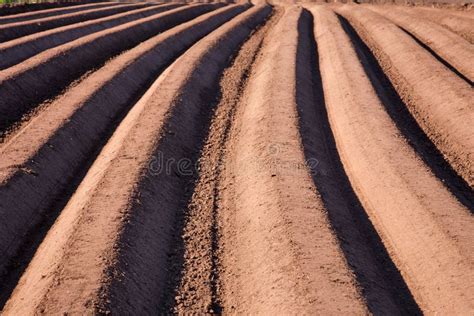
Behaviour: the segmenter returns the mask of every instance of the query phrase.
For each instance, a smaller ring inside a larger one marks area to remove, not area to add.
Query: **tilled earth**
[[[474,12],[470,10],[355,4],[148,3],[107,2],[60,7],[0,17],[0,301],[3,315],[64,314],[168,314],[427,314],[468,315],[474,313],[474,61]]]

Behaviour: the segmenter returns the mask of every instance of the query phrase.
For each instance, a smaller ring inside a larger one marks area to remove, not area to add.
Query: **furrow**
[[[0,16],[10,16],[22,14],[31,12],[35,12],[53,9],[58,8],[65,8],[90,3],[86,1],[79,1],[77,2],[59,2],[51,3],[53,2],[33,3],[25,3],[17,5],[10,6],[6,5],[1,5]]]
[[[30,20],[43,18],[52,16],[72,13],[80,11],[93,9],[96,8],[106,7],[120,4],[120,2],[101,2],[103,3],[98,3],[78,5],[77,4],[72,6],[61,8],[49,9],[30,12],[11,15],[3,16],[0,17],[0,24],[3,24],[19,22]]]
[[[419,17],[425,19],[429,20],[442,26],[463,37],[472,44],[474,44],[474,21],[468,18],[459,16],[454,16],[450,13],[445,12],[431,8],[426,8],[416,7],[414,8],[403,8],[404,11],[415,14]]]
[[[464,18],[469,19],[474,21],[474,11],[471,10],[473,9],[461,10],[452,10],[445,8],[440,8],[430,7],[420,6],[415,8],[417,8],[423,9],[419,11],[432,12],[439,15],[440,14],[448,15],[450,16]]]
[[[381,6],[370,6],[369,9],[384,16],[411,34],[425,45],[429,47],[446,62],[453,66],[456,72],[461,73],[466,79],[471,86],[474,79],[474,65],[470,61],[474,60],[474,46],[461,37],[442,27],[432,22],[420,19],[415,15],[408,13],[403,10],[396,8]]]
[[[123,24],[181,6],[182,4],[166,4],[157,6],[147,6],[144,8],[133,10],[108,17],[98,19],[65,26],[26,36],[4,43],[0,44],[0,53],[2,57],[0,60],[0,70],[5,69],[21,62],[47,49],[61,45],[87,35]]]
[[[101,31],[48,50],[33,57],[20,64],[9,68],[0,72],[0,132],[4,132],[15,123],[45,100],[53,97],[86,72],[101,65],[108,59],[165,30],[196,17],[201,14],[222,6],[222,4],[198,4],[175,9]]]
[[[382,100],[386,110],[403,135],[418,155],[431,170],[431,172],[437,176],[457,199],[469,210],[474,211],[474,192],[462,177],[459,176],[435,145],[424,132],[410,112],[400,96],[378,62],[376,58],[354,29],[346,19],[339,15],[338,17],[341,24],[351,40],[353,45],[378,96]]]
[[[447,9],[449,10],[443,10],[443,8],[433,8],[432,6],[431,10],[440,12],[441,13],[449,14],[455,16],[469,19],[473,21],[474,23],[474,11],[472,10],[472,6],[471,8],[467,7],[466,10],[453,10]]]
[[[220,281],[221,276],[220,253],[220,231],[219,224],[222,214],[219,205],[221,191],[220,180],[223,162],[225,158],[225,147],[237,108],[248,77],[264,38],[281,16],[284,10],[277,7],[271,18],[262,26],[256,30],[240,49],[233,61],[232,65],[224,71],[219,85],[220,95],[199,160],[197,168],[198,174],[194,191],[185,212],[182,233],[179,237],[177,249],[170,261],[175,263],[171,272],[176,275],[169,287],[170,294],[169,311],[179,314],[198,314],[204,312],[215,313],[232,312],[232,307],[223,305]]]
[[[474,88],[474,46],[474,10],[450,10],[451,4],[434,7],[340,3],[237,2],[231,0],[104,2],[86,2],[0,5],[0,315],[71,314],[75,315],[132,314],[355,315],[467,315],[474,311]]]
[[[473,309],[473,302],[468,293],[472,293],[474,281],[473,264],[473,244],[474,232],[470,228],[474,221],[468,210],[460,204],[430,171],[407,143],[389,116],[371,83],[348,37],[338,25],[337,16],[324,13],[332,23],[317,23],[315,30],[318,44],[321,74],[329,120],[344,168],[356,193],[419,305],[424,313],[464,314]]]
[[[420,314],[420,311],[400,273],[391,259],[386,249],[352,188],[342,165],[328,121],[318,59],[318,45],[315,41],[314,31],[306,35],[310,38],[307,45],[300,45],[297,56],[298,60],[307,60],[306,64],[302,64],[297,70],[301,77],[313,78],[311,80],[299,81],[296,88],[297,100],[311,99],[311,102],[298,102],[299,125],[307,161],[312,158],[317,160],[312,173],[313,181],[321,195],[322,200],[327,211],[331,226],[335,231],[347,261],[354,272],[371,314]],[[321,9],[314,9],[308,4],[316,22],[314,27],[319,28],[323,27],[337,30],[340,26],[332,18],[330,11]],[[337,37],[326,32],[324,36]]]
[[[256,26],[263,21],[270,11],[270,7],[256,7],[213,32],[195,45],[165,71],[127,115],[103,150],[74,195],[43,242],[4,309],[4,314],[31,313],[39,312],[52,313],[158,313],[161,305],[160,297],[168,294],[164,289],[168,275],[168,253],[173,250],[170,242],[175,220],[179,214],[185,187],[189,184],[185,176],[179,174],[175,165],[170,173],[152,168],[161,166],[162,161],[155,160],[162,152],[165,159],[178,159],[192,156],[204,133],[212,110],[213,91],[221,72],[228,64],[229,58]],[[102,199],[114,195],[113,201]],[[34,291],[34,299],[29,298]]]
[[[227,145],[224,169],[221,182],[222,192],[219,203],[223,216],[220,235],[223,257],[219,260],[224,269],[219,275],[223,289],[223,302],[233,314],[363,314],[367,312],[364,300],[360,295],[355,279],[346,261],[328,221],[326,210],[319,193],[314,186],[310,173],[317,162],[315,156],[305,160],[299,127],[297,106],[304,102],[312,102],[310,98],[297,98],[297,86],[311,79],[298,73],[299,67],[307,67],[309,60],[298,57],[297,47],[308,45],[300,41],[308,41],[311,24],[311,15],[297,6],[287,8],[285,13],[264,41],[264,45],[251,73],[232,127]]]
[[[145,5],[138,3],[140,4],[126,4],[118,5],[102,8],[98,8],[52,17],[22,22],[12,23],[0,25],[0,43],[4,42],[27,35],[66,25],[99,18],[142,7]]]
[[[474,92],[469,84],[462,80],[436,60],[431,54],[421,47],[411,37],[396,26],[381,16],[366,9],[348,5],[335,9],[350,21],[360,36],[371,49],[412,114],[424,131],[443,154],[457,173],[472,187],[474,183],[474,166],[472,158],[474,154],[474,131],[470,126],[474,118],[473,104]]]
[[[81,173],[82,168],[98,148],[113,127],[127,112],[131,104],[159,73],[181,53],[199,39],[226,21],[243,11],[247,7],[234,5],[216,10],[161,34],[108,62],[104,67],[93,73],[49,105],[44,110],[34,117],[8,141],[0,146],[1,161],[0,171],[0,213],[7,221],[2,222],[2,233],[0,237],[0,250],[2,257],[0,264],[4,279],[3,283],[8,287],[5,278],[13,273],[9,272],[21,255],[21,249],[31,234],[32,230],[50,217],[55,216],[53,212],[44,211],[54,209],[55,202],[66,189],[74,176]],[[2,288],[2,293],[9,290]]]

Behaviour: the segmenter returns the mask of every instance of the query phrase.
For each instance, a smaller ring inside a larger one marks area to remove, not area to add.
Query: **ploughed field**
[[[129,3],[107,2],[54,8],[0,17],[0,304],[4,315],[73,314],[249,313],[254,314],[427,314],[466,315],[474,313],[474,89],[474,11],[414,7],[343,4],[257,5],[246,3]]]

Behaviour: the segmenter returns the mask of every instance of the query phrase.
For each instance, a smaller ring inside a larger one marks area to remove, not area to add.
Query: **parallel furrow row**
[[[391,260],[386,248],[381,240],[360,201],[353,189],[342,164],[328,118],[324,89],[322,85],[319,61],[324,50],[326,41],[344,41],[344,36],[337,21],[328,10],[309,8],[314,18],[314,31],[309,34],[314,47],[309,48],[302,46],[299,50],[298,59],[309,50],[313,53],[311,67],[301,66],[298,70],[299,78],[312,78],[307,80],[298,79],[297,95],[299,99],[311,99],[311,91],[313,91],[313,102],[298,102],[298,110],[301,135],[307,160],[317,159],[317,165],[313,167],[312,177],[324,203],[332,227],[336,233],[345,256],[354,273],[369,310],[374,314],[385,314],[397,311],[403,314],[418,314],[419,310],[398,270]],[[349,50],[347,46],[338,49]],[[335,32],[327,31],[334,28]],[[314,35],[325,34],[322,37]]]
[[[5,313],[31,312],[38,309],[48,312],[61,312],[61,307],[53,303],[59,298],[63,299],[64,290],[73,293],[65,304],[71,312],[102,311],[112,309],[124,312],[149,312],[159,309],[162,292],[168,276],[165,270],[170,245],[166,242],[173,228],[173,218],[183,192],[182,180],[174,174],[148,174],[148,167],[160,151],[177,158],[188,155],[205,127],[206,113],[211,113],[211,107],[205,106],[214,97],[212,92],[217,78],[234,51],[251,32],[269,13],[269,7],[256,7],[215,31],[194,46],[165,71],[123,120],[48,234],[4,309]],[[33,291],[41,294],[27,304],[17,304]],[[102,198],[111,194],[115,196],[113,204]],[[207,26],[203,24],[198,26],[187,36],[193,36],[195,31]],[[126,169],[128,175],[126,179],[120,177]],[[59,244],[57,234],[64,236]],[[141,295],[132,296],[137,290]],[[157,228],[156,222],[163,223]],[[108,211],[102,213],[105,206]]]
[[[370,10],[374,11],[388,18],[402,28],[411,33],[426,45],[430,47],[434,51],[461,74],[472,86],[474,79],[474,66],[471,61],[474,60],[474,46],[456,34],[428,20],[420,19],[415,15],[398,8],[389,8],[381,6],[370,6]]]
[[[120,2],[104,2],[100,3],[89,4],[79,5],[75,5],[68,7],[61,8],[47,9],[30,12],[14,14],[15,15],[4,16],[0,17],[0,24],[12,23],[30,20],[43,18],[51,16],[66,14],[75,12],[114,5],[120,4]]]
[[[70,6],[0,17],[0,46],[0,307],[4,315],[61,314],[376,314],[470,314],[474,309],[474,138],[473,41],[471,13],[435,9],[346,4],[258,5],[220,3],[130,3],[112,2]]]
[[[240,105],[240,98],[265,37],[282,15],[285,9],[275,8],[271,18],[250,37],[241,48],[230,67],[225,70],[220,81],[220,97],[202,150],[200,154],[199,162],[196,170],[186,170],[195,172],[199,170],[197,180],[183,219],[182,232],[177,243],[176,251],[171,258],[171,270],[176,276],[170,286],[170,290],[176,293],[170,296],[172,300],[168,303],[170,311],[177,313],[199,313],[206,311],[213,313],[220,313],[228,308],[224,306],[222,289],[223,277],[222,266],[220,260],[222,243],[220,239],[220,223],[223,211],[220,207],[221,183],[222,169],[225,158],[226,146],[235,117],[236,112]]]
[[[304,85],[311,77],[300,77],[296,70],[308,65],[310,50],[298,56],[299,45],[307,46],[311,27],[309,15],[300,8],[294,7],[288,9],[268,36],[256,65],[251,74],[232,128],[229,142],[226,147],[227,155],[221,183],[223,189],[220,204],[223,211],[221,232],[224,253],[222,258],[223,272],[222,279],[224,309],[238,313],[325,314],[339,313],[362,314],[367,311],[352,274],[330,225],[324,204],[312,181],[310,167],[315,161],[316,157],[305,159],[298,127],[297,104],[303,102],[311,106],[312,98],[298,98],[296,93],[298,85]]]
[[[405,12],[409,13],[413,13],[420,17],[428,19],[435,23],[440,25],[463,37],[472,44],[474,44],[474,19],[463,16],[457,16],[450,12],[449,13],[441,11],[436,9],[430,8],[420,8],[422,7],[410,9],[406,8],[402,8]]]
[[[45,30],[54,28],[87,20],[97,19],[102,17],[119,13],[138,8],[143,7],[145,4],[132,4],[112,5],[109,7],[92,9],[73,13],[40,19],[6,24],[0,25],[0,43]]]
[[[124,51],[157,34],[206,12],[222,6],[221,4],[200,4],[181,7],[162,13],[157,14],[85,36],[76,40],[45,51],[17,65],[0,72],[0,132],[4,132],[13,124],[17,122],[26,114],[48,98],[52,98],[69,84],[87,72],[101,65],[108,59]]]
[[[474,131],[471,127],[474,117],[474,91],[470,85],[442,65],[428,52],[417,44],[411,37],[389,21],[367,9],[346,5],[335,10],[353,23],[354,27],[374,53],[385,71],[421,127],[450,163],[454,169],[470,186],[474,186],[474,164],[472,158],[474,154]]]
[[[318,16],[325,16],[334,23],[324,25],[320,19],[316,19],[316,36],[319,40],[321,72],[329,119],[342,162],[355,191],[415,296],[424,311],[449,310],[456,314],[466,313],[474,307],[467,301],[462,299],[462,292],[473,290],[472,255],[474,249],[471,242],[474,238],[471,228],[474,223],[472,216],[450,193],[436,177],[432,175],[410,146],[405,141],[383,106],[354,50],[350,48],[351,43],[340,27],[334,14],[318,10]]]
[[[0,266],[3,270],[22,244],[24,235],[41,220],[41,213],[45,210],[49,209],[67,185],[70,180],[93,153],[116,119],[123,115],[140,93],[163,69],[201,37],[245,9],[245,6],[225,7],[183,24],[148,40],[110,61],[106,65],[90,75],[46,106],[42,112],[30,120],[6,142],[0,146],[2,158],[0,167],[2,188],[0,192],[0,212],[9,220],[2,222],[1,251],[3,255]],[[15,203],[16,199],[24,201],[20,204]]]
[[[129,11],[108,17],[79,23],[57,28],[23,37],[4,43],[0,44],[0,53],[2,57],[0,60],[0,70],[10,67],[23,61],[47,49],[61,45],[92,33],[98,32],[107,29],[168,10],[178,7],[181,4],[166,4],[164,5],[147,7]]]

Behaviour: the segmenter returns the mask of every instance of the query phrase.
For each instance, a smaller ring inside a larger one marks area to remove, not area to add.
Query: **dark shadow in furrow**
[[[200,64],[197,72],[189,78],[182,96],[183,100],[192,99],[191,92],[198,101],[191,102],[177,102],[163,128],[163,136],[155,148],[153,155],[166,165],[172,161],[172,168],[161,168],[159,174],[148,168],[146,177],[141,181],[137,190],[140,194],[127,220],[128,224],[122,232],[118,244],[120,261],[113,271],[109,271],[112,283],[101,289],[101,296],[107,299],[99,304],[97,310],[114,312],[127,310],[133,305],[125,299],[133,294],[127,289],[136,288],[147,294],[141,296],[146,298],[152,291],[157,301],[147,302],[146,311],[152,314],[171,314],[176,304],[175,297],[181,283],[185,266],[184,256],[187,242],[184,235],[185,222],[188,215],[187,211],[199,177],[198,161],[209,135],[213,114],[222,97],[222,93],[219,84],[223,73],[231,64],[245,40],[240,38],[237,45],[235,40],[229,43],[224,40],[219,41],[221,47],[212,47],[213,54],[225,54],[222,58],[206,56],[203,63],[210,65],[209,69]],[[211,283],[212,300],[210,306],[216,314],[222,310],[217,291],[218,281],[218,231],[216,223],[213,223],[211,246],[212,255],[211,272],[216,281]],[[155,231],[147,236],[141,234],[145,222],[160,223]],[[191,175],[181,170],[176,162],[187,161],[189,166],[195,166]],[[205,73],[212,81],[204,88],[198,78]],[[255,29],[253,24],[267,11],[263,10],[250,22],[246,23],[248,28]],[[113,276],[120,271],[124,273],[125,277],[122,281]],[[218,70],[212,70],[212,63],[218,64]],[[148,285],[151,274],[153,283]],[[247,39],[250,35],[243,31]],[[146,246],[153,250],[145,251]]]
[[[83,162],[80,169],[69,179],[65,179],[68,184],[64,190],[60,192],[54,202],[46,208],[46,211],[41,214],[41,219],[38,224],[32,227],[26,235],[25,239],[18,254],[10,260],[10,263],[6,266],[4,274],[0,276],[0,310],[2,310],[36,252],[41,243],[56,220],[80,184],[90,168],[98,156],[102,148],[107,142],[112,135],[115,128],[126,114],[122,114],[115,122],[96,149],[90,154],[90,158]]]
[[[238,48],[235,55],[228,57],[228,65],[223,68],[215,83],[215,88],[207,91],[204,96],[203,104],[207,103],[208,107],[196,118],[201,124],[196,136],[188,143],[194,143],[195,147],[185,155],[176,157],[168,157],[164,159],[166,161],[171,160],[178,161],[184,157],[191,158],[192,163],[196,168],[197,172],[193,172],[193,176],[186,178],[184,182],[177,186],[183,189],[184,193],[177,193],[182,199],[179,209],[186,210],[190,204],[199,176],[199,159],[205,143],[209,136],[212,118],[216,108],[222,98],[222,92],[219,86],[222,74],[233,62],[239,51]],[[170,274],[168,278],[165,293],[161,298],[162,305],[159,311],[160,314],[172,313],[176,303],[175,296],[182,281],[182,272],[184,268],[185,241],[183,235],[187,213],[185,210],[176,214],[175,226],[168,257],[168,263]],[[217,212],[219,207],[217,203],[219,192],[219,186],[217,183],[213,189],[214,198],[213,206],[211,232],[211,285],[210,283],[212,297],[211,308],[215,314],[221,314],[223,310],[220,300],[218,290],[219,277],[218,258],[219,245],[218,216]],[[222,146],[227,138],[228,132],[231,126],[231,122],[235,109],[232,109],[232,113],[227,117],[228,123],[224,132],[226,134]],[[171,148],[180,145],[172,144],[172,139],[161,146],[161,152],[171,151],[167,147]],[[220,173],[221,161],[224,157],[222,152],[219,158],[218,171]],[[179,125],[171,121],[166,125],[173,126]],[[248,76],[248,69],[244,75],[244,78]],[[175,111],[184,111],[184,109],[178,109]],[[180,176],[176,170],[174,174]],[[174,118],[178,117],[175,113]]]
[[[407,105],[405,104],[369,48],[359,36],[355,30],[344,17],[338,15],[341,24],[351,40],[359,59],[377,94],[391,118],[395,123],[397,127],[406,138],[407,141],[433,173],[464,206],[474,213],[474,192],[463,178],[456,173],[451,166],[444,158],[442,154],[423,131],[409,111]]]
[[[16,23],[0,25],[0,43],[4,43],[21,37],[71,24],[98,19],[127,11],[132,8],[128,6],[118,6],[112,5],[112,6],[100,8],[95,8],[91,10],[86,10],[83,12],[75,12],[70,14],[66,14],[62,16],[47,17],[47,18]],[[140,4],[133,4],[132,7],[136,8],[140,6]]]
[[[238,104],[241,101],[236,101],[234,105],[227,114],[225,126],[220,144],[220,151],[217,165],[217,169],[213,191],[214,196],[213,199],[212,226],[211,231],[212,253],[212,263],[211,290],[213,298],[212,311],[216,314],[222,314],[223,310],[223,307],[220,300],[218,287],[219,281],[219,230],[218,217],[219,207],[218,203],[221,189],[220,179],[225,163],[225,148],[229,138],[230,131]],[[238,82],[235,82],[238,91],[237,95],[241,97],[253,66],[260,50],[263,44],[263,40],[261,40],[256,50],[249,67],[244,70]],[[260,25],[249,38],[261,27],[265,25],[275,13],[272,13],[267,19],[264,24]],[[231,65],[235,67],[234,62],[239,50],[237,50],[235,55],[231,58],[232,62]],[[222,92],[221,90],[218,98],[219,102],[222,98]]]
[[[154,8],[150,8],[146,11],[140,11],[144,8],[135,9],[130,9],[125,16],[118,17],[114,15],[107,17],[108,21],[87,21],[80,23],[69,25],[70,29],[57,32],[44,36],[44,33],[40,38],[31,39],[27,41],[5,49],[0,49],[0,55],[3,54],[4,58],[0,60],[0,71],[18,64],[48,49],[59,46],[90,34],[131,22],[131,21],[140,19],[182,6],[183,4],[175,4],[175,7],[159,5],[155,5]],[[90,22],[95,22],[92,24],[86,25]]]
[[[74,6],[88,4],[88,3],[101,2],[98,0],[89,0],[85,1],[69,2],[65,2],[33,3],[26,3],[21,5],[17,5],[9,7],[0,7],[0,16],[4,17],[3,16],[19,14],[38,11],[43,10],[61,8],[65,8]]]
[[[211,308],[214,314],[222,314],[223,308],[218,289],[219,279],[219,258],[218,254],[219,250],[219,237],[218,216],[219,204],[218,206],[219,188],[219,184],[215,184],[213,191],[213,204],[211,234],[211,265],[211,283],[212,303]],[[222,154],[219,160],[222,160],[223,156]],[[219,162],[219,167],[221,164]]]
[[[205,143],[212,117],[213,111],[218,103],[219,97],[215,92],[219,90],[218,83],[218,76],[214,88],[206,90],[199,95],[205,105],[193,119],[197,122],[196,128],[183,131],[178,131],[176,127],[181,126],[180,120],[184,117],[187,110],[184,103],[179,103],[163,129],[166,134],[155,151],[153,157],[161,157],[160,160],[165,163],[164,168],[157,174],[149,170],[147,176],[140,185],[142,195],[149,194],[147,188],[167,188],[160,191],[166,191],[166,195],[158,198],[160,205],[155,207],[154,212],[160,213],[160,226],[162,233],[157,236],[161,247],[166,247],[166,259],[156,258],[156,265],[166,271],[165,287],[161,293],[157,293],[156,307],[148,312],[166,315],[172,313],[175,302],[176,290],[181,282],[181,273],[184,268],[185,241],[183,235],[187,213],[187,207],[190,203],[199,177],[198,172],[194,172]],[[111,290],[104,287],[101,291],[108,302],[99,303],[98,310],[117,312],[123,309],[112,302],[122,302],[121,294],[126,291],[114,285],[119,283],[116,278],[112,278]],[[120,238],[121,258],[121,270],[125,270],[134,261],[130,258],[131,254],[123,248],[135,248],[134,242],[138,239],[135,234],[139,233],[129,224]],[[187,161],[194,167],[191,175],[180,170],[179,161]],[[129,220],[132,223],[141,222],[143,215],[132,213]],[[216,309],[220,308],[219,301],[213,301],[212,306]],[[147,282],[143,279],[127,281],[130,282]],[[110,271],[112,277],[116,271]],[[166,165],[171,161],[169,169]],[[162,208],[167,209],[166,213]]]
[[[432,49],[427,45],[420,40],[414,35],[410,32],[402,27],[398,25],[397,26],[413,39],[422,47],[426,50],[436,59],[451,71],[454,73],[461,79],[468,83],[471,87],[473,86],[473,82],[468,78],[464,75],[447,61],[440,56]]]
[[[368,307],[373,314],[400,314],[421,315],[421,312],[410,291],[388,253],[374,227],[352,188],[337,151],[335,140],[331,130],[326,108],[319,66],[318,48],[314,38],[312,16],[306,9],[304,15],[299,24],[299,37],[297,52],[297,59],[306,61],[297,64],[296,72],[297,80],[296,90],[300,130],[304,148],[304,153],[307,161],[318,161],[317,166],[310,166],[313,180],[321,195],[328,214],[329,220],[336,234],[345,257],[353,271],[360,286]],[[314,100],[308,103],[304,100]]]
[[[203,14],[221,7],[221,6],[204,4],[197,9],[173,14],[156,20],[158,24],[153,27],[147,24],[146,28],[142,25],[123,30],[72,49],[66,53],[26,71],[17,78],[17,82],[6,81],[0,87],[4,95],[11,98],[4,101],[0,98],[0,125],[0,138],[17,124],[22,118],[31,114],[39,104],[64,92],[72,82],[85,74],[92,69],[100,68],[111,58],[136,46],[140,43],[179,24],[186,22]],[[21,99],[16,98],[21,92]],[[18,93],[10,96],[8,93]],[[15,101],[16,107],[11,106]],[[24,84],[31,84],[27,88]],[[102,49],[97,49],[100,44]],[[129,34],[128,38],[124,34]]]
[[[101,151],[115,131],[118,126],[132,108],[155,81],[162,71],[169,67],[174,61],[186,51],[188,47],[186,47],[171,60],[153,74],[150,75],[148,81],[142,85],[140,90],[133,94],[127,102],[128,105],[114,117],[104,133],[97,139],[101,140],[86,154],[87,159],[78,164],[81,166],[70,178],[63,180],[67,184],[62,192],[58,193],[55,201],[43,208],[47,211],[41,214],[42,218],[38,224],[30,229],[26,235],[25,240],[18,253],[10,262],[7,266],[3,275],[0,275],[0,312],[9,298],[29,263],[32,259],[41,243],[61,212],[77,189]],[[45,199],[50,198],[47,195]]]

